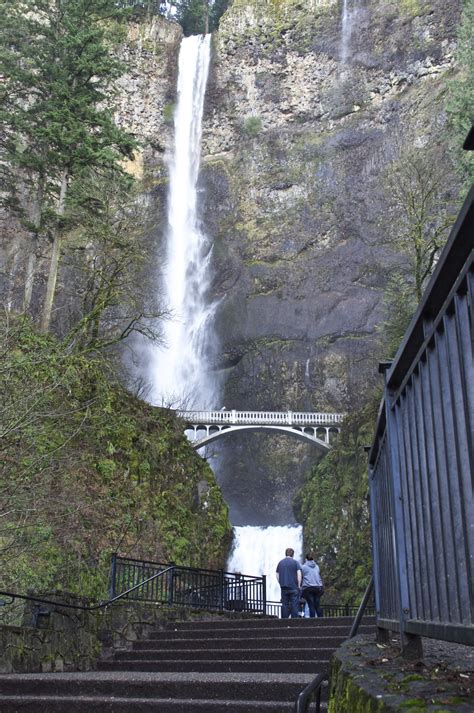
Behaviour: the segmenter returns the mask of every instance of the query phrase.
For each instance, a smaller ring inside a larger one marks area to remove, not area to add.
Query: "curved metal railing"
[[[299,412],[288,411],[284,412],[223,410],[219,411],[176,411],[177,415],[186,422],[192,424],[218,424],[241,425],[285,425],[302,426],[337,425],[341,424],[345,415],[341,413]]]

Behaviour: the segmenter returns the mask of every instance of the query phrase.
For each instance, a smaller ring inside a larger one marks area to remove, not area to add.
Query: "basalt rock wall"
[[[352,411],[377,380],[377,327],[384,318],[383,294],[391,268],[400,258],[386,238],[380,223],[387,197],[384,186],[387,167],[409,145],[428,146],[443,134],[446,118],[444,106],[447,83],[455,72],[455,37],[460,14],[460,2],[349,0],[344,18],[342,2],[305,0],[234,0],[215,36],[204,126],[202,185],[204,224],[214,242],[215,293],[222,299],[217,317],[221,348],[215,367],[225,376],[222,406],[235,409]],[[319,457],[317,450],[283,437],[254,434],[230,437],[214,449],[235,524],[281,524],[294,521],[291,500],[307,465]]]

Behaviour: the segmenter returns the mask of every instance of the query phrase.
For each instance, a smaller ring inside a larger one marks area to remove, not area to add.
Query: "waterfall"
[[[349,8],[349,0],[343,0],[341,31],[341,49],[340,53],[341,63],[345,64],[347,60],[352,29],[351,16],[351,12]]]
[[[163,297],[171,316],[164,324],[164,346],[160,349],[154,348],[150,356],[149,378],[152,388],[150,402],[176,408],[215,409],[218,405],[218,384],[210,369],[217,348],[213,321],[216,305],[209,297],[212,246],[200,226],[197,201],[197,187],[200,163],[203,107],[210,57],[210,35],[204,36],[193,36],[183,39],[179,56],[178,95],[174,118],[174,144],[172,154],[169,158],[168,226],[166,236],[166,258],[160,281],[164,292]],[[247,527],[235,527],[235,545],[227,569],[248,574],[266,574],[268,578],[267,599],[280,600],[280,591],[275,576],[275,570],[287,547],[293,547],[297,557],[301,558],[301,526],[275,527]]]
[[[234,549],[229,559],[227,566],[228,571],[257,576],[267,575],[267,601],[280,601],[280,588],[275,575],[277,563],[285,556],[285,551],[289,546],[295,550],[295,558],[300,562],[302,558],[302,528],[298,525],[266,527],[243,526],[234,528]]]
[[[203,409],[216,407],[217,390],[216,379],[209,373],[213,355],[216,349],[213,322],[216,303],[211,300],[209,295],[212,246],[200,226],[197,201],[197,185],[200,163],[203,107],[210,59],[210,35],[186,37],[182,41],[179,57],[178,94],[174,117],[174,151],[169,159],[168,227],[166,238],[166,258],[162,275],[163,295],[170,317],[164,324],[164,346],[160,349],[154,349],[150,361],[151,402],[160,405]]]

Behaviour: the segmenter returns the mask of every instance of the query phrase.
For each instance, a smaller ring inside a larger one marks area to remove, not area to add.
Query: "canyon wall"
[[[213,39],[213,53],[204,120],[203,158],[200,185],[202,223],[213,243],[214,296],[220,300],[216,319],[221,349],[215,356],[216,375],[225,383],[219,408],[351,412],[377,383],[378,327],[385,318],[383,295],[391,269],[401,261],[396,247],[388,240],[383,219],[388,199],[386,179],[388,166],[412,146],[427,149],[447,143],[445,99],[448,83],[456,73],[456,34],[461,11],[460,0],[447,4],[439,0],[347,0],[345,15],[342,2],[331,0],[234,0]],[[161,247],[166,222],[167,152],[170,147],[181,27],[157,17],[131,24],[120,52],[128,67],[119,84],[117,122],[137,134],[142,147],[128,169],[142,181],[142,205],[150,217],[149,244],[154,244],[155,276],[163,254]],[[218,440],[209,453],[230,506],[233,524],[285,524],[294,520],[292,500],[309,466],[320,456],[316,449],[279,436],[249,434]],[[9,218],[4,224],[0,258],[6,277],[2,294],[19,309],[25,276],[28,238]],[[74,313],[81,287],[66,243],[55,314],[55,329],[61,333]],[[33,307],[44,290],[45,246],[38,247]],[[137,341],[133,360],[139,371],[146,369],[146,347]],[[446,157],[446,189],[455,188]]]
[[[212,73],[207,95],[202,182],[204,223],[214,243],[215,291],[222,299],[217,323],[222,347],[215,367],[226,375],[222,406],[238,409],[352,411],[377,381],[377,327],[384,318],[383,292],[392,267],[401,259],[387,239],[382,219],[388,197],[385,184],[388,165],[412,145],[429,149],[444,135],[446,116],[444,105],[447,83],[455,71],[455,37],[460,14],[460,2],[349,0],[344,18],[342,2],[305,0],[235,0],[215,34]],[[256,434],[230,438],[214,449],[235,524],[282,524],[294,520],[290,502],[308,464],[319,457],[316,450],[287,438]]]

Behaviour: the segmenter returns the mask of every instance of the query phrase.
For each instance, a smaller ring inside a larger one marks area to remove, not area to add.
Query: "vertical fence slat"
[[[396,431],[400,468],[401,494],[401,505],[404,515],[404,533],[405,537],[407,566],[406,573],[409,595],[409,607],[412,616],[419,611],[421,598],[420,583],[420,577],[415,574],[421,571],[421,561],[417,535],[418,530],[417,513],[418,495],[416,491],[416,480],[414,476],[414,466],[412,448],[412,443],[410,435],[410,407],[411,403],[410,394],[405,394],[400,398],[400,402],[395,409]]]
[[[431,520],[432,561],[435,565],[431,567],[430,576],[430,583],[434,596],[432,603],[433,609],[433,619],[441,620],[443,613],[447,611],[448,603],[446,584],[447,573],[446,568],[446,547],[441,516],[441,500],[443,496],[439,486],[436,450],[433,445],[436,439],[436,423],[429,381],[428,355],[425,353],[424,366],[420,375],[421,390],[420,395],[420,400],[424,415],[426,472],[426,491],[425,495],[429,503]]]

